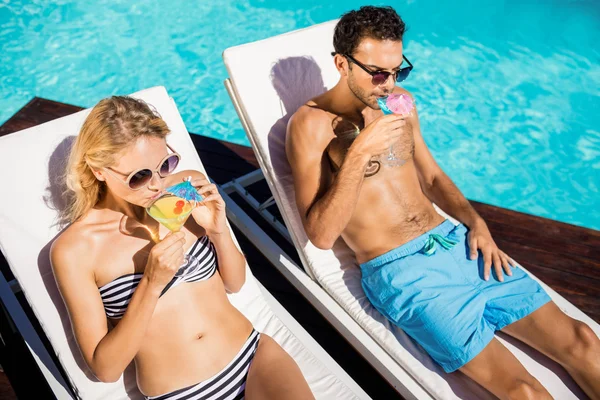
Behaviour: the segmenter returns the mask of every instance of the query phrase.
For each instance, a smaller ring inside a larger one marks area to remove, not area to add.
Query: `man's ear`
[[[347,77],[349,65],[347,59],[343,56],[338,53],[334,55],[334,63],[336,67],[342,76]]]

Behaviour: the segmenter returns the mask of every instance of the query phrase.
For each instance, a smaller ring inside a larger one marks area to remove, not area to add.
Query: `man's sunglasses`
[[[162,178],[164,178],[172,173],[178,166],[181,156],[176,152],[167,144],[168,149],[173,153],[167,155],[160,163],[158,170],[144,169],[140,169],[129,174],[125,180],[114,175],[115,172],[123,176],[127,175],[109,167],[103,168],[112,174],[121,182],[127,185],[132,190],[139,190],[148,184],[151,180],[154,174],[157,173]]]
[[[352,56],[341,54],[345,57],[357,65],[367,73],[372,76],[372,85],[378,86],[384,84],[392,74],[396,82],[401,82],[406,79],[413,68],[413,66],[407,58],[403,54],[403,59],[408,63],[408,67],[404,67],[399,70],[392,73],[391,72],[378,70],[379,71],[372,71],[367,67],[352,57]],[[337,53],[331,53],[334,55]]]

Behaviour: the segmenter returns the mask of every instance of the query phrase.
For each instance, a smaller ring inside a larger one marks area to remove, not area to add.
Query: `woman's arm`
[[[227,291],[232,293],[239,292],[245,281],[245,267],[246,263],[244,255],[240,252],[234,242],[226,221],[226,208],[225,203],[218,190],[217,186],[213,184],[201,173],[197,171],[185,171],[185,176],[192,176],[192,184],[203,197],[203,201],[196,207],[192,213],[193,218],[196,223],[203,228],[216,249],[220,275]]]
[[[245,282],[245,271],[246,261],[244,256],[239,250],[235,244],[228,228],[226,231],[218,234],[209,234],[209,238],[215,247],[218,259],[219,271],[225,287],[228,292],[235,293],[239,291]]]
[[[74,333],[84,359],[97,378],[104,382],[113,382],[117,380],[139,351],[143,339],[168,275],[175,273],[176,265],[167,271],[157,280],[157,274],[145,273],[134,294],[123,317],[117,326],[109,332],[103,302],[96,284],[94,274],[90,264],[86,265],[84,260],[90,260],[88,247],[78,236],[63,235],[53,245],[51,251],[51,261],[56,281],[69,313]],[[160,257],[163,265],[170,264],[169,251],[173,250],[173,264],[179,263],[178,256],[183,260],[183,234],[167,237],[152,250],[146,270],[155,270]],[[181,251],[173,249],[181,246]]]

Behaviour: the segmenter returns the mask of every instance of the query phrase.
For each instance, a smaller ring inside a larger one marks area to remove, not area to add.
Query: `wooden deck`
[[[474,206],[487,222],[498,245],[524,266],[596,321],[600,323],[600,232],[554,221],[480,203],[473,202]],[[236,232],[254,274],[265,286],[362,387],[375,399],[388,399],[399,398],[396,392],[379,376],[278,272],[253,246],[247,238]],[[202,136],[192,135],[194,144],[210,176],[220,184],[258,168],[252,149]],[[32,393],[31,376],[36,374],[35,367],[16,334],[8,338],[4,338],[7,344],[0,352],[0,361],[20,398],[30,398]],[[7,134],[76,112],[82,108],[38,98],[35,98],[0,128],[0,136]],[[295,250],[267,226],[257,219],[258,223],[292,256],[298,258]],[[253,185],[252,192],[258,198],[266,198],[270,195],[265,182]],[[13,398],[9,387],[2,383],[4,376],[0,372],[0,398]],[[0,269],[9,280],[12,276],[8,270],[4,259],[0,257]]]

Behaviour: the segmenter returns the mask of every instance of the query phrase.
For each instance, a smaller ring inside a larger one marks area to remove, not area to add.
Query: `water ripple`
[[[420,0],[393,3],[409,25],[404,51],[416,67],[405,86],[417,96],[423,134],[438,162],[469,198],[581,225],[600,229],[600,100],[600,10],[594,0],[544,2],[544,6],[509,0],[490,2],[462,0],[460,8],[451,2]],[[91,1],[0,0],[0,124],[36,95],[88,107],[104,96],[132,92],[148,86],[163,85],[169,88],[190,131],[247,145],[245,135],[222,83],[227,75],[220,56],[225,48],[336,18],[344,11],[370,2],[358,0],[323,2],[319,0],[287,1],[265,0],[221,1],[153,0],[137,2],[105,0]]]

